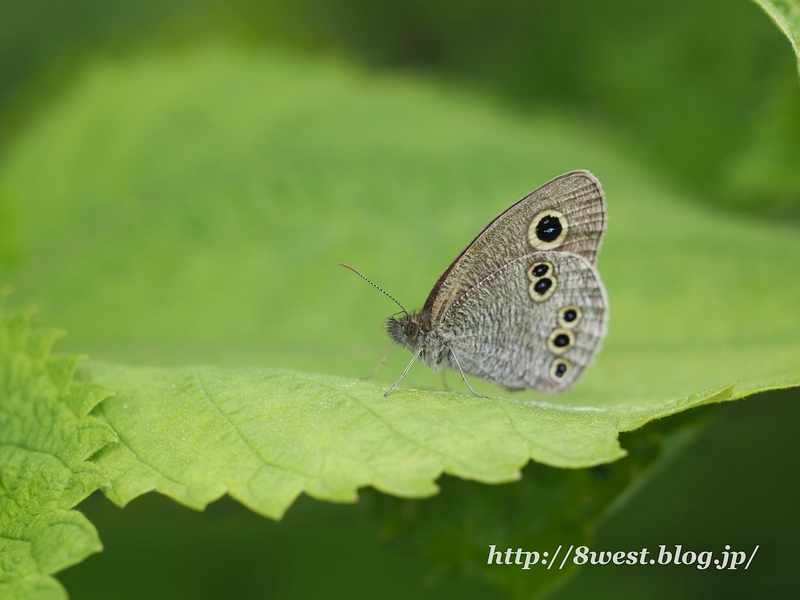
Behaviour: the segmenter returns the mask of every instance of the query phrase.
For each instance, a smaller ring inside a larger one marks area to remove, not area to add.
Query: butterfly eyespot
[[[545,261],[533,263],[527,270],[527,275],[530,281],[529,290],[529,294],[534,301],[538,302],[542,302],[551,296],[556,289],[557,279],[553,274],[554,269],[552,263]]]
[[[548,278],[543,278],[538,280],[535,284],[533,284],[534,289],[537,294],[542,295],[546,293],[552,286],[552,280]]]
[[[548,338],[547,343],[550,350],[555,354],[562,354],[571,348],[575,342],[575,334],[568,329],[558,328],[553,330]]]
[[[529,294],[534,301],[538,302],[542,302],[548,299],[554,292],[556,288],[557,281],[555,277],[542,277],[530,283],[528,288]]]
[[[537,262],[532,265],[528,270],[528,278],[532,281],[538,278],[543,277],[549,273],[552,268],[552,264],[548,262]]]
[[[560,326],[567,329],[573,329],[580,321],[582,317],[582,310],[577,306],[572,305],[561,308],[559,311],[557,319]]]
[[[571,363],[567,359],[561,358],[557,358],[552,361],[550,371],[550,375],[553,380],[558,381],[564,380],[571,370]]]
[[[568,221],[563,213],[552,209],[543,211],[536,215],[529,226],[528,233],[528,240],[533,247],[543,250],[549,250],[557,248],[562,244],[569,230],[569,226]]]

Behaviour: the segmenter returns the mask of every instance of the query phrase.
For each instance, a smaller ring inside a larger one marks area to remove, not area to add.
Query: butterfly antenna
[[[381,292],[392,300],[401,308],[404,313],[408,314],[408,312],[398,300],[397,300],[390,294],[377,285],[369,279],[359,271],[353,267],[345,263],[339,262],[339,265],[348,269],[354,272]]]

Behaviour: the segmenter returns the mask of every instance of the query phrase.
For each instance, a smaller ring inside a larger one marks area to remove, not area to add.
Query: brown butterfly
[[[551,180],[506,209],[478,233],[436,282],[421,311],[409,313],[404,308],[401,318],[387,317],[386,328],[392,340],[407,347],[415,356],[386,395],[394,389],[418,359],[435,371],[448,367],[458,370],[472,392],[466,373],[515,391],[530,387],[548,393],[562,392],[573,384],[597,352],[606,331],[608,298],[595,265],[606,223],[605,201],[599,181],[589,171],[573,171]]]

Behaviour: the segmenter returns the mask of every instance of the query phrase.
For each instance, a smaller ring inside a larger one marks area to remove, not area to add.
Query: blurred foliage
[[[765,155],[793,158],[800,143],[800,90],[787,41],[754,2],[667,0],[645,3],[623,0],[599,4],[584,0],[545,2],[469,0],[394,0],[378,3],[361,0],[275,0],[269,2],[206,0],[126,3],[83,0],[67,3],[39,0],[0,3],[0,108],[6,107],[0,125],[11,128],[36,98],[31,80],[69,79],[70,63],[88,53],[119,52],[138,47],[191,44],[212,37],[344,52],[367,63],[413,69],[468,81],[496,91],[525,111],[543,104],[586,114],[628,141],[633,153],[656,170],[706,200],[751,210],[765,216],[797,216],[800,212],[800,191],[796,163],[752,164],[748,158]]]
[[[800,70],[800,1],[796,0],[754,0],[759,3],[781,29],[788,38],[798,58],[798,67]]]
[[[669,548],[681,543],[685,549],[718,551],[730,544],[732,548],[749,549],[761,545],[748,571],[702,570],[682,566],[646,567],[629,570],[624,567],[588,566],[554,596],[553,600],[588,598],[599,600],[626,598],[669,600],[676,598],[725,598],[747,600],[754,598],[794,598],[800,589],[800,572],[796,567],[800,554],[797,542],[800,536],[800,522],[795,511],[800,498],[800,473],[793,466],[799,451],[796,432],[800,422],[800,393],[795,389],[761,395],[750,401],[728,406],[694,444],[651,479],[623,509],[612,514],[600,524],[592,545],[597,550],[635,549],[663,544]]]
[[[519,600],[545,595],[563,585],[579,568],[569,560],[561,569],[559,560],[551,569],[540,563],[525,571],[519,566],[487,564],[488,548],[493,545],[503,553],[509,548],[540,552],[541,558],[552,557],[560,545],[562,559],[570,546],[590,545],[597,522],[623,507],[636,488],[643,486],[656,468],[662,468],[692,440],[705,424],[708,413],[702,409],[653,423],[623,437],[631,455],[614,463],[581,470],[554,469],[534,462],[525,468],[521,482],[502,486],[478,486],[471,482],[450,478],[441,479],[442,492],[426,502],[415,502],[368,492],[375,514],[380,516],[383,535],[420,547],[430,558],[435,578],[454,571],[466,577],[493,582],[510,597]]]
[[[223,597],[244,600],[325,598],[339,600],[386,598],[390,600],[501,600],[505,597],[495,586],[471,579],[449,579],[431,583],[424,578],[429,567],[427,558],[415,549],[393,547],[380,538],[367,501],[345,505],[318,502],[303,495],[280,523],[258,515],[226,496],[202,512],[190,511],[158,493],[145,495],[121,510],[98,492],[79,506],[102,533],[104,552],[57,576],[69,591],[71,600],[91,600],[108,597],[111,589],[116,600],[218,600]]]
[[[800,281],[789,276],[800,251],[796,228],[700,209],[643,175],[621,148],[582,121],[543,113],[524,120],[471,94],[399,76],[372,75],[342,64],[216,48],[176,56],[146,55],[135,60],[99,61],[87,67],[78,85],[11,146],[0,170],[0,196],[16,199],[20,264],[0,272],[16,289],[12,303],[39,305],[42,324],[71,331],[66,347],[109,361],[154,364],[217,362],[355,375],[369,371],[386,344],[379,328],[390,302],[334,263],[338,258],[355,264],[410,305],[420,305],[436,278],[475,232],[510,203],[549,178],[580,165],[591,169],[606,186],[610,225],[598,263],[611,300],[610,333],[594,367],[574,389],[548,400],[566,405],[654,409],[672,401],[739,382],[733,396],[796,383],[800,333]],[[375,379],[390,383],[406,363],[406,353],[398,349]],[[440,388],[438,375],[416,367],[405,381],[412,387]],[[516,398],[543,398],[529,392]]]

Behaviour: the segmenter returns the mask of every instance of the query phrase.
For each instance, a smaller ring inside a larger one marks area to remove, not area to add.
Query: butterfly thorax
[[[424,310],[417,313],[404,314],[399,319],[392,316],[386,319],[386,330],[393,341],[406,347],[413,353],[420,351],[419,359],[431,369],[438,370],[450,366],[448,350],[440,334],[431,328],[429,312]]]

